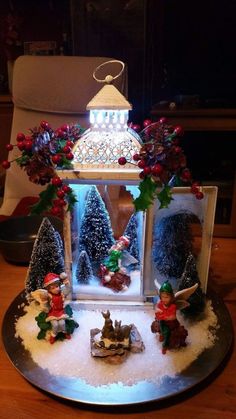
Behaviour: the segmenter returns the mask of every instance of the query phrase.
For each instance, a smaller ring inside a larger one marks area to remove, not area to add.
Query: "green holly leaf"
[[[139,197],[135,199],[133,203],[134,203],[135,209],[137,211],[145,211],[153,202],[156,197],[157,192],[156,191],[157,187],[157,183],[153,181],[151,177],[146,177],[140,182],[139,187],[140,193]]]
[[[26,165],[29,162],[30,158],[30,157],[27,153],[26,155],[23,151],[22,155],[15,160],[17,164],[21,167]]]
[[[71,319],[67,319],[65,320],[66,326],[66,331],[68,334],[72,334],[74,332],[75,328],[78,328],[79,326],[79,325],[75,320]]]
[[[40,214],[47,211],[51,208],[52,204],[52,200],[56,197],[56,193],[57,187],[51,184],[49,184],[46,189],[39,194],[39,202],[32,206],[31,209],[31,214]]]
[[[157,192],[157,197],[160,203],[159,209],[165,208],[169,208],[168,207],[170,203],[172,199],[173,201],[172,192],[172,188],[168,185],[164,185],[163,189],[158,193]]]
[[[40,330],[40,331],[37,336],[38,341],[39,340],[44,339],[46,335],[46,331],[44,330]]]
[[[65,313],[70,317],[72,317],[73,313],[73,311],[70,305],[66,305],[65,308]]]
[[[62,154],[62,158],[60,162],[59,167],[61,169],[68,170],[73,168],[73,166],[70,159],[69,161],[64,154],[63,156]]]
[[[73,208],[75,203],[79,201],[77,200],[76,196],[72,190],[67,196],[68,205],[68,209],[66,210],[71,211]]]
[[[44,322],[46,320],[47,314],[44,312],[40,312],[38,316],[36,317],[35,318],[36,321],[39,322]]]

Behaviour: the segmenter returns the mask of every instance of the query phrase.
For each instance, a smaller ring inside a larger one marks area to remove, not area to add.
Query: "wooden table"
[[[12,365],[6,354],[1,341],[0,356],[1,371],[0,388],[0,419],[13,419],[63,418],[78,419],[115,418],[113,417],[136,419],[172,418],[181,419],[221,419],[236,418],[236,352],[234,351],[220,371],[201,385],[179,396],[166,401],[131,407],[117,407],[108,408],[88,406],[56,398],[34,387],[22,377]],[[212,251],[210,280],[214,290],[221,295],[231,315],[233,324],[236,325],[236,239],[222,239],[215,238]],[[5,262],[0,255],[0,280],[1,286],[0,299],[1,321],[7,308],[24,286],[24,280],[27,268],[12,265]]]

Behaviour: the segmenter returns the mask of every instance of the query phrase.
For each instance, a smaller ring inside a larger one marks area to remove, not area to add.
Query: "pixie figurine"
[[[155,321],[151,324],[151,329],[153,333],[159,332],[159,341],[162,342],[162,353],[165,354],[167,349],[171,349],[178,348],[186,346],[186,340],[188,333],[186,329],[179,322],[176,316],[177,309],[186,307],[190,304],[186,301],[199,285],[197,284],[190,288],[182,290],[174,294],[171,284],[167,281],[161,285],[158,292],[160,299],[156,306],[155,313]]]
[[[130,277],[127,273],[126,269],[123,265],[124,253],[127,260],[133,259],[129,263],[137,262],[137,260],[130,255],[126,250],[129,245],[130,241],[127,236],[121,236],[111,248],[110,248],[108,257],[105,260],[101,266],[101,276],[103,285],[112,289],[115,291],[120,291],[125,290],[129,286],[131,281]]]
[[[39,302],[42,309],[42,313],[36,317],[37,322],[43,335],[45,330],[50,330],[49,342],[53,344],[56,340],[60,333],[61,339],[71,339],[71,334],[78,325],[72,318],[72,311],[69,305],[65,306],[65,300],[71,290],[70,284],[65,273],[59,275],[50,272],[45,276],[43,284],[44,289],[39,289],[31,293],[32,297]],[[39,332],[38,339],[42,338]]]

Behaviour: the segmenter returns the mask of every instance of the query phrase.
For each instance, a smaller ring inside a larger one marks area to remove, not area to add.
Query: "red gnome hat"
[[[53,273],[49,273],[45,276],[43,286],[46,288],[47,287],[53,283],[59,281],[60,281],[60,276],[57,274]]]
[[[127,248],[129,245],[130,241],[128,237],[126,236],[120,236],[118,240],[122,242],[123,242],[123,243]]]

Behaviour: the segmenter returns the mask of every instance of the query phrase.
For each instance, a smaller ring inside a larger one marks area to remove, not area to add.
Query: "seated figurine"
[[[129,239],[125,236],[121,236],[111,248],[109,252],[109,255],[100,267],[100,271],[102,280],[102,285],[110,288],[117,292],[126,290],[129,286],[131,281],[130,277],[127,273],[126,268],[122,264],[122,259],[123,253],[130,243]]]
[[[155,321],[151,324],[151,329],[153,333],[159,333],[159,341],[162,342],[162,353],[165,354],[167,349],[171,349],[178,348],[186,346],[186,340],[188,333],[186,329],[181,325],[176,317],[177,308],[183,308],[188,306],[188,302],[185,300],[195,291],[199,284],[196,284],[192,287],[178,292],[174,294],[171,284],[167,281],[162,284],[159,290],[160,299],[156,306],[155,315]]]
[[[79,326],[72,318],[72,311],[70,306],[65,306],[65,297],[69,294],[71,289],[69,281],[65,273],[58,275],[54,273],[48,273],[44,279],[44,289],[39,289],[35,291],[31,292],[31,296],[41,304],[42,312],[36,318],[38,325],[41,330],[38,336],[39,339],[46,337],[46,330],[50,331],[49,343],[53,344],[59,336],[63,339],[70,339],[75,327]]]

